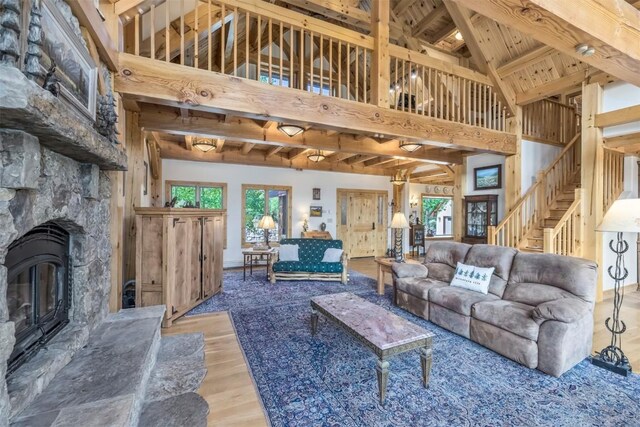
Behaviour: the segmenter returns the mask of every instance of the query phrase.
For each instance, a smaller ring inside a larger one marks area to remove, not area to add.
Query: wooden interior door
[[[222,283],[222,270],[224,239],[224,219],[220,216],[214,217],[205,217],[203,221],[203,238],[202,242],[203,254],[203,282],[202,286],[203,298],[207,298],[216,293],[221,289]]]
[[[167,310],[170,315],[186,309],[196,296],[195,286],[199,297],[200,285],[200,270],[199,259],[200,249],[195,247],[200,245],[200,233],[196,232],[200,227],[198,218],[180,217],[168,217],[167,230]]]
[[[386,249],[387,241],[387,212],[386,204],[387,196],[386,192],[354,190],[350,191],[341,190],[338,194],[338,235],[343,241],[345,247],[350,257],[367,257],[383,255]]]

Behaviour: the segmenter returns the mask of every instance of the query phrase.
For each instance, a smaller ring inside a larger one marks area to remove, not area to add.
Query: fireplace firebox
[[[57,333],[69,322],[70,292],[69,233],[56,223],[51,222],[34,228],[9,246],[5,264],[8,270],[7,302],[10,320],[14,322],[16,343],[8,362],[8,374],[16,370],[20,365],[32,357]]]

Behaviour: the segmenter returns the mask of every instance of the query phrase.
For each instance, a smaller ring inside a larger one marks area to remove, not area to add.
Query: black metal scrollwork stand
[[[609,276],[615,281],[614,288],[614,304],[612,316],[606,319],[605,324],[607,328],[611,333],[611,340],[610,345],[606,347],[591,357],[591,363],[595,365],[619,374],[625,376],[629,375],[632,371],[628,359],[621,348],[621,336],[626,330],[626,325],[620,318],[620,310],[623,302],[624,292],[621,285],[628,275],[628,270],[625,268],[623,254],[627,252],[629,248],[628,243],[623,240],[623,234],[618,232],[614,248],[614,240],[611,240],[609,244],[610,249],[616,254],[616,261],[615,266],[609,266],[608,271]]]

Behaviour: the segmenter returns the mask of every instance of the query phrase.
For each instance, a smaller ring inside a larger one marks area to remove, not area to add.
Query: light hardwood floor
[[[208,371],[199,393],[206,399],[210,406],[209,425],[218,427],[237,426],[257,427],[268,425],[262,407],[229,317],[227,313],[218,313],[178,319],[172,328],[163,330],[163,335],[196,332],[203,332],[205,336],[205,360]],[[640,371],[640,293],[633,287],[627,287],[621,317],[628,327],[623,339],[623,347],[635,371]],[[611,315],[612,303],[612,294],[605,294],[605,300],[601,303],[596,304],[595,315],[594,351],[599,350],[606,346],[611,338],[604,324],[605,319]],[[372,278],[377,278],[377,266],[371,258],[350,260],[350,268]]]

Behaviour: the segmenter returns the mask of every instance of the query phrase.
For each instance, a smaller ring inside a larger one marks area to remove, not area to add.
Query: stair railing
[[[548,99],[544,99],[527,105],[522,107],[523,118],[522,120],[523,136],[528,140],[544,143],[558,145],[566,145],[580,131],[580,116],[576,111],[575,106],[567,105]]]
[[[488,227],[488,243],[491,244],[518,248],[530,230],[540,223],[549,207],[557,197],[564,187],[573,180],[580,167],[580,134],[576,134],[565,147],[552,164],[546,169],[538,174],[537,180],[514,206],[500,223],[494,227]]]
[[[579,188],[575,190],[575,200],[556,225],[552,228],[545,228],[543,235],[543,252],[548,253],[570,256],[582,256],[582,244],[584,233],[584,225],[581,216],[581,206],[584,189]]]
[[[605,148],[603,158],[603,212],[606,213],[613,203],[619,197],[623,190],[624,180],[624,153]]]

